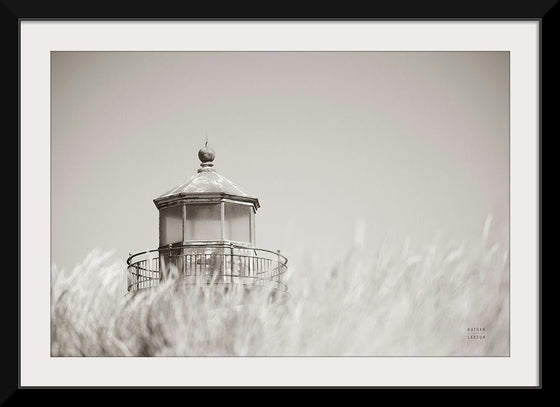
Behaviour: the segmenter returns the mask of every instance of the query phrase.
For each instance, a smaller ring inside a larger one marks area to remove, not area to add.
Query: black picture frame
[[[242,11],[235,4],[235,11],[224,8],[210,11],[194,10],[185,1],[172,4],[160,3],[105,2],[86,3],[65,1],[51,2],[12,0],[0,0],[0,7],[2,18],[2,39],[4,47],[5,86],[10,88],[3,93],[6,109],[5,122],[14,125],[17,116],[18,150],[18,240],[21,222],[20,201],[20,181],[21,159],[19,131],[19,33],[21,21],[30,20],[165,20],[220,20],[243,21],[250,20],[267,21],[290,20],[337,20],[346,21],[405,20],[426,21],[531,20],[540,22],[540,75],[539,190],[539,385],[531,389],[542,389],[542,139],[543,125],[552,123],[552,110],[555,105],[551,101],[558,88],[558,64],[555,60],[555,39],[558,33],[558,0],[524,2],[516,1],[472,1],[459,3],[446,1],[406,2],[386,2],[369,6],[368,11],[342,10],[331,11],[326,8],[315,12],[303,11],[284,14],[293,17],[273,17],[260,14],[258,10]],[[18,287],[7,289],[1,298],[4,315],[4,343],[1,363],[0,404],[13,405],[31,402],[31,397],[37,397],[35,389],[21,388],[19,377],[19,311],[19,280],[21,247],[18,241],[18,275],[10,270],[5,270],[4,283],[6,287]],[[130,392],[128,401],[133,402],[140,398],[147,401],[145,392]],[[101,395],[97,392],[88,392],[92,402],[101,402]],[[398,386],[398,390],[416,388]],[[17,92],[18,98],[17,108],[14,99]],[[548,121],[542,116],[548,112]],[[66,399],[72,399],[78,395],[71,395]],[[14,62],[17,58],[17,73]]]

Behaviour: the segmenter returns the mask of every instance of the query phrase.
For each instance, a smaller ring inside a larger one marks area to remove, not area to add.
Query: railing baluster
[[[230,245],[230,273],[231,277],[230,278],[231,282],[233,282],[233,276],[234,274],[233,269],[234,265],[233,256],[233,245],[234,244]]]

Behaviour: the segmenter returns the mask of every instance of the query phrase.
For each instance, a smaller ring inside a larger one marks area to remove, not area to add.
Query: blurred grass
[[[401,245],[384,244],[374,253],[368,248],[355,247],[327,270],[311,265],[291,265],[285,279],[289,287],[289,296],[284,303],[269,303],[265,290],[256,291],[247,303],[240,305],[235,291],[219,297],[211,291],[197,291],[169,282],[154,288],[125,295],[124,283],[125,263],[114,259],[114,253],[94,249],[80,265],[71,270],[52,268],[51,351],[54,356],[509,356],[509,257],[507,236],[490,239],[491,217],[485,224],[479,241],[451,245],[437,238],[422,247],[412,248],[409,239]],[[486,340],[467,340],[467,328],[485,327]]]

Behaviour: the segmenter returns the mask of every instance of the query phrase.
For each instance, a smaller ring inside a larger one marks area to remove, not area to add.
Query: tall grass
[[[125,265],[122,260],[115,260],[113,253],[94,249],[79,266],[71,270],[52,269],[52,356],[471,356],[505,356],[509,354],[509,257],[507,237],[494,242],[489,240],[490,219],[478,241],[452,246],[437,238],[423,247],[413,248],[408,240],[401,245],[384,244],[374,253],[368,248],[355,247],[328,270],[311,265],[292,265],[286,278],[290,294],[285,302],[268,302],[265,290],[256,291],[247,302],[240,304],[235,291],[219,296],[210,291],[201,292],[169,282],[154,288],[125,295],[123,280]],[[482,327],[486,329],[486,340],[467,339],[467,328]]]

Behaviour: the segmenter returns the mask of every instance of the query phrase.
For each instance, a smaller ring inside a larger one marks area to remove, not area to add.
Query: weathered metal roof
[[[164,193],[154,200],[155,205],[159,208],[171,202],[193,199],[202,200],[209,200],[228,198],[253,203],[256,209],[260,206],[257,198],[243,190],[237,185],[218,173],[212,167],[212,162],[214,158],[214,152],[207,145],[198,153],[201,160],[201,167],[196,174],[191,177],[185,182]]]

